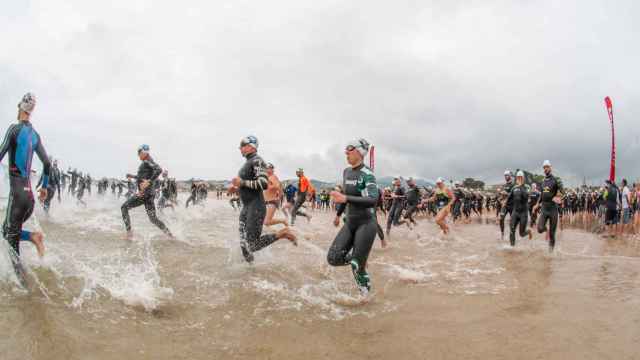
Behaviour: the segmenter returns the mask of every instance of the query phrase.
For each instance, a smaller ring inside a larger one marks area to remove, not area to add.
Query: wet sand
[[[103,202],[94,198],[86,210],[69,203],[55,204],[49,221],[37,211],[38,224],[48,233],[48,255],[40,262],[31,247],[23,247],[25,261],[40,284],[26,295],[9,282],[0,284],[0,325],[5,331],[0,340],[1,359],[328,359],[640,359],[640,241],[635,239],[607,240],[578,229],[565,229],[559,236],[557,252],[549,256],[543,236],[519,240],[514,251],[499,239],[497,225],[478,223],[456,226],[449,237],[440,236],[431,220],[421,220],[417,229],[394,228],[389,249],[381,249],[377,240],[368,265],[375,290],[369,303],[360,303],[348,268],[332,268],[326,265],[326,250],[338,230],[330,226],[331,215],[318,213],[309,225],[301,218],[295,229],[302,239],[296,249],[284,240],[257,254],[255,265],[245,265],[238,250],[237,215],[226,202],[211,200],[206,207],[166,212],[163,217],[179,239],[171,242],[150,226],[142,209],[132,212],[136,237],[133,242],[123,241],[118,202],[108,197]]]

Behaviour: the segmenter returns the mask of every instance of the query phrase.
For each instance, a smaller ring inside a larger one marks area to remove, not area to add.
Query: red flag
[[[370,149],[370,168],[373,172],[374,171],[375,165],[375,146],[372,145]]]
[[[611,144],[612,142],[611,154],[610,175],[609,179],[611,182],[615,182],[615,140],[614,123],[614,119],[611,99],[607,96],[604,100],[610,121],[611,127]]]

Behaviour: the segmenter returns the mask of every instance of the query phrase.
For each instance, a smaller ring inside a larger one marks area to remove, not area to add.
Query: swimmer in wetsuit
[[[499,213],[499,225],[501,233],[501,239],[503,239],[504,235],[505,219],[507,214],[511,215],[513,207],[511,200],[509,200],[508,195],[511,191],[514,185],[512,177],[512,174],[510,170],[506,170],[504,174],[505,179],[505,183],[503,186],[503,193],[507,196],[503,202],[501,202],[501,209]]]
[[[539,207],[541,211],[538,221],[537,229],[539,233],[543,233],[547,231],[547,221],[549,224],[549,251],[552,252],[554,250],[556,238],[556,232],[558,221],[558,208],[562,200],[563,187],[562,183],[559,179],[552,175],[552,170],[551,163],[546,159],[543,164],[543,170],[545,174],[545,177],[542,184],[542,190],[539,202],[534,208],[535,212]]]
[[[129,213],[129,209],[144,205],[150,221],[165,233],[168,237],[173,238],[172,234],[163,222],[157,218],[156,209],[154,201],[155,195],[152,184],[160,175],[162,171],[160,167],[151,157],[149,151],[150,149],[148,145],[141,145],[138,149],[138,156],[141,162],[136,175],[127,174],[127,179],[135,179],[138,191],[130,196],[121,206],[122,217],[124,222],[127,233],[127,238],[131,239],[132,235],[131,224]]]
[[[533,211],[534,207],[538,202],[540,197],[540,193],[537,188],[537,186],[534,182],[532,185],[531,191],[529,193],[529,201],[528,205],[530,220],[530,227],[532,227],[533,228],[536,223],[537,215],[537,211]]]
[[[402,220],[398,222],[400,225],[406,223],[411,230],[411,225],[416,225],[416,222],[413,218],[414,213],[415,213],[420,202],[420,192],[413,177],[407,180],[408,189],[406,193],[406,202],[407,208],[405,212]]]
[[[312,217],[301,209],[307,198],[307,194],[311,189],[311,185],[308,179],[304,174],[304,170],[301,168],[297,170],[296,175],[299,179],[298,186],[298,190],[297,197],[291,212],[291,225],[294,226],[295,222],[297,216],[301,216],[306,217],[309,222]]]
[[[390,193],[391,205],[387,217],[386,231],[386,235],[389,237],[392,225],[398,226],[402,211],[404,206],[405,196],[405,191],[401,184],[400,178],[394,178],[393,181],[394,190]]]
[[[61,190],[60,184],[61,180],[61,175],[57,165],[57,160],[53,161],[53,166],[50,170],[49,182],[47,189],[47,196],[43,203],[43,207],[44,211],[48,214],[50,207],[51,201],[56,193],[58,193],[58,197],[59,203],[61,200],[60,194]],[[37,184],[36,188],[43,187],[44,176],[46,175],[42,174]]]
[[[50,170],[51,166],[40,136],[33,127],[30,121],[30,117],[36,105],[36,100],[34,94],[26,93],[18,105],[18,123],[10,125],[0,146],[0,162],[8,153],[9,157],[9,178],[10,186],[6,217],[3,226],[3,236],[10,244],[12,251],[11,257],[14,268],[20,280],[24,281],[24,271],[20,263],[20,241],[30,241],[35,245],[40,256],[44,256],[43,234],[39,232],[30,232],[22,229],[23,225],[32,214],[35,202],[30,180],[32,160],[34,151],[43,164],[43,175],[42,186],[38,192],[40,201],[44,201],[47,197],[47,190],[49,183]]]
[[[377,232],[377,222],[375,216],[375,208],[377,204],[379,195],[375,177],[372,171],[362,163],[369,149],[369,143],[362,138],[347,145],[345,152],[349,166],[343,171],[343,192],[333,191],[329,194],[337,205],[337,214],[334,220],[334,225],[339,227],[341,215],[346,211],[346,218],[343,226],[338,233],[327,254],[327,262],[333,266],[343,266],[350,265],[356,284],[363,295],[368,294],[371,288],[370,278],[366,268],[368,257]]]
[[[531,230],[527,230],[528,205],[529,197],[528,189],[524,182],[524,172],[518,171],[516,175],[516,183],[512,188],[508,196],[508,202],[510,199],[513,209],[510,220],[510,245],[515,247],[516,237],[516,229],[519,229],[519,233],[520,237],[524,237],[528,235],[529,239],[533,238]]]
[[[266,172],[266,164],[257,153],[258,141],[254,136],[247,136],[240,141],[240,152],[247,160],[240,170],[237,177],[232,180],[233,191],[238,191],[243,205],[239,217],[239,228],[242,254],[247,262],[251,262],[255,259],[253,253],[269,245],[282,238],[290,240],[293,244],[297,245],[296,237],[290,232],[289,228],[282,229],[276,233],[262,235],[262,229],[266,212],[266,207],[263,192],[268,186],[268,178]]]
[[[170,207],[173,210],[175,210],[174,205],[171,200],[172,196],[170,179],[168,177],[168,171],[164,170],[162,173],[162,179],[159,183],[160,189],[160,198],[158,202],[158,209],[162,212],[164,208]]]

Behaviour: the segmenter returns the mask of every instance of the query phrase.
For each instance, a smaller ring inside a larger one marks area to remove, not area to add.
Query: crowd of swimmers
[[[565,189],[560,179],[552,174],[551,161],[545,160],[542,165],[544,176],[533,182],[522,170],[504,172],[505,183],[492,191],[464,186],[460,183],[438,178],[432,186],[419,186],[415,179],[398,177],[387,187],[380,187],[372,170],[364,164],[371,148],[367,140],[360,138],[349,142],[344,149],[346,166],[341,181],[332,188],[316,189],[301,167],[296,171],[296,181],[281,182],[277,175],[275,166],[258,155],[259,142],[255,136],[248,136],[240,140],[239,152],[246,160],[227,188],[215,187],[217,200],[227,196],[232,206],[239,211],[240,248],[247,263],[254,261],[254,253],[283,238],[297,246],[297,237],[291,229],[301,216],[311,223],[313,211],[335,212],[332,223],[340,228],[334,240],[327,250],[327,261],[329,265],[350,267],[357,287],[365,296],[371,290],[371,282],[367,267],[367,261],[376,237],[380,238],[382,246],[386,248],[394,227],[405,226],[413,230],[420,219],[432,219],[445,238],[452,230],[452,226],[469,224],[474,218],[487,221],[494,218],[503,240],[507,231],[510,246],[515,246],[517,237],[533,237],[534,231],[543,235],[551,252],[555,249],[557,229],[567,222],[601,226],[609,237],[640,231],[640,183],[629,187],[625,179],[620,185],[608,180],[598,188],[583,186],[576,189]],[[46,152],[41,138],[31,123],[31,115],[36,105],[35,95],[28,93],[18,102],[18,122],[9,126],[0,149],[0,161],[8,154],[10,190],[2,236],[10,243],[15,273],[23,280],[23,270],[20,261],[20,241],[32,241],[41,256],[44,252],[43,233],[24,230],[23,225],[32,214],[35,202],[31,184],[33,153],[42,161],[43,169],[35,190],[47,213],[56,194],[59,202],[65,192],[75,198],[79,204],[85,205],[84,196],[91,193],[93,180],[89,174],[75,170],[60,171],[57,160],[51,160]],[[178,186],[152,157],[149,145],[138,146],[137,153],[140,164],[135,174],[126,174],[123,180],[102,178],[96,182],[98,195],[105,196],[110,188],[114,197],[125,197],[121,212],[127,239],[133,238],[129,210],[143,205],[149,220],[171,239],[174,235],[158,216],[155,209],[175,208],[178,204]],[[202,204],[207,200],[210,186],[207,182],[191,180],[190,195],[184,206]],[[281,226],[277,231],[263,233],[263,226]]]

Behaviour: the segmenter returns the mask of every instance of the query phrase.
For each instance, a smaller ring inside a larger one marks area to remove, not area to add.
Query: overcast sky
[[[224,179],[232,178],[243,161],[237,149],[240,138],[251,133],[259,138],[262,157],[274,163],[283,177],[291,177],[296,167],[304,167],[309,177],[336,181],[346,164],[342,150],[350,139],[362,137],[377,145],[377,175],[459,178],[469,175],[490,182],[500,181],[505,168],[522,168],[538,171],[544,158],[552,161],[556,173],[569,181],[599,181],[608,176],[610,142],[609,125],[602,98],[612,96],[616,116],[619,176],[640,177],[636,156],[640,147],[640,125],[636,108],[640,98],[640,47],[638,43],[640,6],[637,1],[302,1],[174,1],[0,0],[0,113],[6,121],[0,126],[2,132],[16,119],[16,104],[25,91],[34,91],[39,101],[32,121],[44,139],[46,150],[66,166],[90,172],[94,176],[120,176],[137,169],[136,147],[143,142],[149,144],[157,161],[179,179],[194,177]]]

